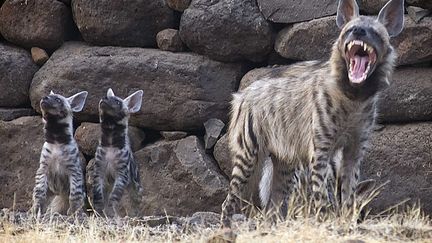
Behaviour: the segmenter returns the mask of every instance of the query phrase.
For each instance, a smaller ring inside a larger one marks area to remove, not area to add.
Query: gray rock
[[[144,0],[129,0],[126,5],[125,2],[119,1],[91,0],[93,1],[81,0],[74,0],[72,3],[72,9],[75,21],[85,41],[93,44],[100,45],[133,46],[151,47],[156,46],[156,34],[163,29],[175,27],[176,20],[174,11],[167,6],[164,0],[154,0],[150,1]]]
[[[376,179],[378,185],[390,180],[390,183],[386,185],[376,200],[372,202],[371,206],[375,211],[379,212],[388,208],[408,198],[413,202],[419,200],[426,213],[432,213],[432,191],[431,193],[432,178],[429,171],[432,171],[431,155],[432,147],[432,123],[415,123],[417,124],[393,125],[387,125],[384,129],[373,134],[370,148],[363,163],[362,174],[365,179]]]
[[[221,120],[212,118],[212,119],[207,120],[204,124],[205,132],[204,139],[205,145],[205,149],[210,149],[214,146],[222,131],[222,130],[225,126],[225,125]]]
[[[337,9],[337,5],[338,1],[332,0],[265,0],[257,0],[258,5],[261,11],[265,18],[273,22],[280,23],[292,23],[305,21],[314,19],[335,14]]]
[[[158,48],[165,51],[180,52],[185,50],[185,46],[181,39],[179,35],[178,30],[174,29],[166,29],[159,32],[156,37],[157,43]]]
[[[5,121],[10,121],[16,119],[20,117],[27,116],[35,116],[36,114],[36,113],[33,109],[29,108],[0,108],[0,120]]]
[[[368,14],[375,15],[377,15],[382,8],[388,1],[389,0],[372,0],[374,1],[368,0],[359,0],[358,3],[360,10]]]
[[[180,24],[180,35],[184,43],[193,51],[210,57],[216,60],[229,62],[247,59],[253,61],[263,61],[272,48],[272,30],[271,26],[262,16],[255,1],[251,0],[238,1],[230,0],[222,0],[218,1],[208,0],[194,0],[189,7],[183,13]]]
[[[0,146],[0,161],[2,161],[2,169],[0,173],[0,182],[2,186],[0,188],[0,208],[11,208],[15,205],[15,210],[28,210],[32,202],[32,190],[33,190],[36,171],[39,166],[39,161],[41,149],[44,141],[42,119],[36,115],[32,117],[24,117],[8,122],[0,121],[0,137],[7,140],[7,142],[2,142]]]
[[[23,49],[0,43],[0,84],[1,95],[0,96],[0,107],[18,107],[29,103],[29,89],[33,76],[38,69],[37,65],[32,60],[32,58],[29,52]]]
[[[300,60],[309,60],[326,59],[330,56],[331,48],[339,33],[338,27],[336,25],[336,16],[331,16],[300,23],[282,29],[278,34],[275,45],[275,50],[282,56],[286,58]],[[397,51],[398,55],[397,64],[402,65],[418,63],[432,60],[432,48],[428,48],[432,42],[432,17],[425,17],[417,24],[407,16],[405,17],[404,29],[401,34],[391,40],[393,45]]]
[[[142,149],[134,154],[139,166],[144,192],[144,201],[141,207],[141,211],[148,215],[179,215],[183,216],[192,214],[201,211],[210,211],[219,212],[223,201],[226,195],[228,187],[228,182],[224,176],[222,176],[213,159],[205,153],[205,149],[197,137],[193,136],[188,137],[177,141],[159,141]]]
[[[160,133],[163,138],[168,141],[172,141],[177,140],[184,138],[188,135],[187,132],[179,131],[161,131]]]
[[[250,85],[252,83],[263,78],[271,76],[269,74],[275,70],[281,69],[285,69],[285,66],[280,66],[282,67],[266,67],[254,69],[250,71],[244,75],[240,82],[239,88],[239,92],[240,91],[244,89]]]
[[[295,24],[287,27],[281,30],[276,37],[275,48],[276,52],[280,54],[283,57],[298,60],[315,60],[328,58],[333,44],[340,32],[336,24],[336,16],[331,16]]]
[[[5,39],[15,44],[29,48],[36,46],[45,49],[54,50],[62,44],[67,36],[68,32],[72,27],[73,22],[70,10],[64,3],[54,0],[6,0],[0,10],[0,31]]]
[[[223,171],[226,176],[230,177],[233,167],[232,159],[228,145],[228,138],[226,134],[225,134],[218,140],[214,148],[213,155],[218,164],[220,169]]]
[[[398,65],[413,64],[432,60],[432,50],[431,46],[432,40],[432,17],[424,17],[417,25],[410,17],[406,16],[405,17],[404,29],[401,34],[394,38],[392,42],[397,51],[398,57],[397,61]]]
[[[187,223],[193,225],[197,225],[206,227],[210,227],[220,225],[220,214],[212,212],[196,212],[189,218],[187,218]]]
[[[400,68],[394,72],[392,84],[388,89],[384,91],[380,99],[379,112],[380,122],[408,122],[432,120],[432,68]]]
[[[76,130],[74,136],[79,146],[80,151],[89,156],[94,156],[101,136],[100,124],[94,123],[83,122]],[[136,151],[140,149],[142,143],[145,139],[145,133],[140,129],[129,125],[128,129],[128,133],[130,141],[132,151]]]
[[[182,12],[188,8],[191,2],[191,0],[166,0],[168,6],[172,9],[177,11]]]
[[[32,47],[31,49],[31,53],[33,61],[38,65],[41,66],[49,59],[49,57],[46,51],[40,48],[36,47]]]
[[[420,7],[425,9],[429,9],[432,10],[432,1],[428,0],[406,0],[406,1],[408,4],[409,5]]]
[[[422,19],[431,13],[431,10],[425,9],[418,7],[412,6],[408,6],[407,9],[408,14],[411,19],[416,23],[419,23],[421,19]]]
[[[158,130],[190,130],[202,128],[202,124],[211,117],[226,120],[231,96],[243,74],[243,68],[241,64],[229,64],[213,61],[208,58],[194,54],[166,52],[154,49],[110,47],[91,47],[81,43],[72,42],[66,44],[54,53],[47,62],[34,77],[30,91],[32,106],[39,111],[39,100],[51,90],[68,96],[79,91],[86,90],[93,95],[88,97],[84,110],[75,116],[80,121],[98,121],[98,101],[106,94],[106,90],[111,87],[120,97],[125,97],[138,89],[144,90],[143,105],[139,113],[131,115],[130,125],[135,126],[152,128]]]

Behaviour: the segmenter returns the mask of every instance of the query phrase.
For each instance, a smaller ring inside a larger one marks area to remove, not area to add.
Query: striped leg
[[[328,187],[328,175],[330,170],[329,161],[329,157],[328,152],[329,148],[325,147],[315,147],[315,153],[314,158],[312,161],[312,167],[311,171],[312,173],[311,177],[313,198],[315,205],[315,209],[319,209],[324,206],[325,203],[328,199],[328,192],[327,194]]]
[[[119,203],[122,197],[125,190],[129,183],[129,179],[128,175],[127,164],[125,161],[124,163],[120,163],[119,162],[120,166],[117,170],[117,174],[114,183],[112,191],[109,196],[106,214],[109,216],[118,216],[118,211]]]
[[[95,160],[92,175],[93,173],[93,183],[92,187],[93,195],[93,206],[95,210],[98,214],[102,215],[104,207],[104,171],[102,171],[102,168],[100,159],[98,153]]]
[[[69,180],[70,185],[69,200],[69,209],[67,210],[67,214],[70,215],[74,214],[84,206],[85,193],[84,188],[84,178],[81,167],[80,166],[76,166],[68,173],[70,173]],[[76,161],[78,162],[74,164],[80,164],[80,161]]]
[[[41,161],[40,165],[36,173],[35,182],[35,186],[33,192],[33,200],[32,213],[39,215],[43,213],[43,209],[45,206],[48,188],[47,173],[47,166],[45,161]]]

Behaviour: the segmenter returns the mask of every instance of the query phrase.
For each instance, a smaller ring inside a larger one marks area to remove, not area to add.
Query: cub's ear
[[[359,15],[359,8],[355,0],[339,0],[339,2],[337,10],[337,17],[336,22],[338,27],[341,28],[348,22],[354,18],[358,17]]]
[[[402,31],[404,23],[404,0],[390,0],[381,10],[379,13],[378,17],[378,21],[382,23],[386,28],[388,32],[390,37],[392,37],[396,36]]]
[[[115,95],[112,89],[110,87],[107,92],[107,97],[111,97],[115,96]]]
[[[83,109],[88,93],[87,91],[82,91],[68,98],[66,98],[70,105],[73,112],[79,112]]]
[[[49,94],[50,95],[54,95],[54,92],[51,90]]]
[[[139,111],[141,107],[142,103],[143,92],[142,90],[138,90],[126,98],[125,97],[124,101],[130,113],[135,113]]]

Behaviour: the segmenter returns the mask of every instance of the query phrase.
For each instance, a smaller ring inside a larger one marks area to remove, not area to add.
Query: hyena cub
[[[80,112],[83,108],[88,93],[86,91],[80,92],[68,98],[55,94],[51,91],[49,95],[44,97],[40,102],[44,127],[45,142],[42,149],[40,160],[40,165],[37,171],[35,179],[35,185],[33,193],[33,204],[32,211],[39,215],[46,210],[46,202],[48,197],[54,196],[48,208],[48,212],[52,213],[57,212],[57,213],[70,215],[81,210],[84,205],[86,196],[84,184],[84,170],[83,161],[81,161],[77,144],[73,136],[73,112]]]
[[[141,107],[143,92],[142,90],[137,91],[123,100],[115,95],[111,89],[109,89],[106,96],[100,100],[99,107],[99,111],[102,134],[96,151],[93,175],[93,204],[96,211],[101,215],[104,213],[108,216],[118,216],[119,203],[124,193],[125,189],[131,189],[131,199],[137,201],[141,197],[142,191],[138,169],[129,143],[128,130],[128,120],[131,113],[135,113],[139,111]]]
[[[260,187],[261,194],[269,194],[262,197],[262,205],[283,206],[290,192],[289,182],[295,169],[302,166],[309,167],[312,172],[311,181],[314,201],[318,206],[327,199],[327,181],[336,181],[340,192],[338,200],[349,209],[353,203],[353,196],[358,184],[360,163],[365,152],[366,145],[376,114],[376,103],[378,93],[390,84],[396,55],[390,43],[390,38],[399,34],[403,29],[404,7],[403,0],[391,0],[383,7],[377,18],[359,15],[359,8],[354,0],[340,0],[337,11],[337,24],[341,32],[332,49],[330,60],[326,62],[311,61],[292,65],[287,69],[277,69],[267,77],[255,82],[241,92],[234,95],[229,132],[229,145],[232,152],[234,166],[228,195],[222,206],[222,219],[225,225],[229,225],[229,218],[238,208],[244,187],[256,167],[271,155],[273,165],[267,168],[273,168],[269,176],[272,181],[269,187]]]

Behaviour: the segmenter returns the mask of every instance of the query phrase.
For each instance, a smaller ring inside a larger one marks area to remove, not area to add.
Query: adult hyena
[[[82,110],[88,93],[84,91],[67,98],[52,92],[43,98],[40,103],[44,125],[44,130],[45,142],[42,149],[40,160],[40,165],[36,173],[35,182],[35,186],[33,192],[33,203],[32,212],[38,214],[43,213],[47,207],[46,203],[48,198],[54,196],[48,208],[48,212],[55,212],[69,215],[81,210],[84,204],[86,196],[84,184],[84,167],[80,158],[77,144],[73,136],[72,112],[78,112]]]
[[[337,24],[341,32],[332,49],[330,60],[326,62],[310,61],[293,65],[287,70],[280,73],[278,78],[269,77],[255,82],[247,88],[234,95],[229,132],[229,145],[234,165],[228,194],[222,206],[222,220],[225,225],[229,225],[230,217],[238,207],[243,189],[258,163],[262,163],[270,154],[273,158],[272,184],[268,193],[272,205],[282,205],[289,193],[288,183],[292,175],[293,170],[299,166],[308,166],[312,172],[311,180],[315,203],[321,204],[327,195],[327,183],[330,179],[339,181],[341,203],[349,208],[353,202],[353,195],[358,183],[360,162],[365,152],[366,143],[375,120],[377,95],[390,84],[396,55],[390,43],[390,37],[396,36],[402,31],[404,14],[403,0],[391,0],[383,7],[377,18],[359,15],[358,7],[355,0],[340,0],[337,11]]]

